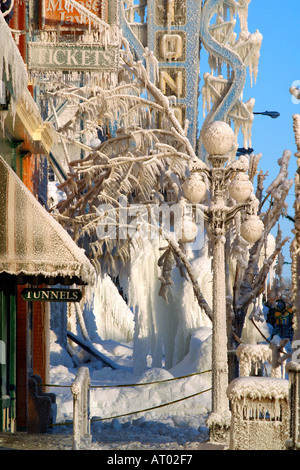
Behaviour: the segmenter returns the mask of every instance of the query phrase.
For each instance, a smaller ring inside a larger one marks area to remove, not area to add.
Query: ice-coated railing
[[[250,377],[240,377],[233,380],[228,386],[227,393],[231,403],[231,420],[229,450],[285,450],[287,441],[289,436],[289,384],[288,380],[269,377],[252,376]]]
[[[89,414],[90,382],[89,369],[86,367],[80,367],[77,373],[74,381],[71,387],[73,398],[73,450],[78,450],[82,444],[85,444],[91,442],[92,437],[90,433],[90,418]]]
[[[227,395],[231,403],[231,420],[229,450],[285,450],[289,434],[290,411],[289,396],[289,381],[282,377],[282,365],[286,357],[284,353],[281,361],[280,353],[285,344],[285,340],[282,340],[279,346],[272,344],[241,344],[236,352],[240,365],[240,376],[230,383],[227,390]],[[257,376],[259,370],[265,362],[269,362],[271,366],[271,377]]]

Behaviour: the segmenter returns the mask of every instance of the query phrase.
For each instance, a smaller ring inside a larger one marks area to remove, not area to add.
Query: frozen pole
[[[229,411],[229,402],[226,393],[228,382],[227,340],[226,309],[225,274],[225,236],[219,235],[214,236],[212,267],[213,265],[213,315],[212,356],[212,368],[213,372],[212,379],[212,410],[217,416],[225,418]]]
[[[300,295],[299,291],[300,285],[299,281],[300,277],[300,258],[299,254],[300,242],[300,115],[296,113],[293,117],[293,124],[297,151],[295,155],[297,159],[297,171],[295,177],[295,201],[294,205],[295,213],[295,227],[293,231],[295,236],[291,245],[292,271],[292,286],[294,310],[293,329],[294,331],[293,340],[300,340]]]
[[[226,440],[227,431],[230,427],[230,420],[229,401],[226,393],[228,385],[227,335],[226,314],[225,256],[225,236],[226,232],[225,221],[226,216],[225,211],[224,191],[225,189],[224,166],[228,158],[227,154],[233,147],[235,140],[234,134],[231,128],[226,124],[222,122],[216,122],[204,129],[202,139],[205,150],[209,153],[208,159],[212,166],[211,171],[211,187],[210,226],[213,245],[213,257],[212,261],[213,279],[213,323],[212,346],[212,413],[209,418],[210,436],[211,440],[219,441]]]
[[[210,167],[200,160],[192,162],[190,166],[191,176],[184,185],[184,192],[187,198],[193,203],[197,203],[204,199],[205,193],[201,188],[202,182],[195,174],[205,174],[209,182],[210,204],[204,211],[204,217],[209,227],[208,233],[213,245],[213,257],[212,261],[213,273],[213,304],[212,365],[212,412],[207,420],[207,424],[210,430],[210,441],[224,443],[228,442],[231,416],[227,395],[228,377],[227,342],[226,299],[225,264],[225,245],[227,229],[237,213],[242,210],[247,210],[246,220],[241,224],[241,234],[249,243],[253,243],[259,239],[265,227],[256,214],[257,206],[255,202],[256,198],[249,199],[253,192],[253,187],[247,174],[249,162],[247,157],[243,156],[231,163],[225,166],[228,159],[228,153],[233,150],[236,140],[234,133],[228,124],[222,121],[214,121],[203,128],[201,132],[202,143],[209,155],[208,160],[211,165]],[[236,203],[232,205],[227,206],[227,189]]]

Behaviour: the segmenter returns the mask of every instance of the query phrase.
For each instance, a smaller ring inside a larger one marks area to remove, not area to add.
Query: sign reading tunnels
[[[82,297],[82,293],[80,289],[70,289],[48,288],[24,288],[21,293],[23,299],[27,301],[32,301],[65,302],[79,302]]]

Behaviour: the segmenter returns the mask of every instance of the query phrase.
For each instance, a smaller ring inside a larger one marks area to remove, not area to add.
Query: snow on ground
[[[189,354],[172,369],[150,368],[136,376],[132,371],[132,345],[119,343],[112,341],[104,341],[99,345],[95,345],[115,357],[115,361],[126,366],[126,369],[114,370],[108,367],[102,367],[100,362],[94,361],[82,365],[89,367],[92,387],[104,387],[90,389],[90,411],[92,422],[91,429],[93,441],[88,448],[99,449],[154,449],[158,448],[171,449],[196,449],[200,442],[208,441],[208,430],[204,422],[211,408],[211,390],[174,404],[139,413],[135,412],[169,403],[211,388],[211,373],[206,373],[159,384],[148,383],[184,376],[211,369],[211,328],[203,327],[195,331],[191,338]],[[52,331],[50,358],[51,362],[50,383],[58,385],[67,385],[66,389],[54,387],[49,390],[56,394],[57,412],[56,423],[64,423],[73,420],[73,404],[70,386],[77,372],[69,355],[57,342],[55,335]],[[72,433],[72,425],[52,427],[54,433]],[[149,384],[126,387],[117,387],[118,384]],[[132,412],[133,414],[112,419],[105,419]]]

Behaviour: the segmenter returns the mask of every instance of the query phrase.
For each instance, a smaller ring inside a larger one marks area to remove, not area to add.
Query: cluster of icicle
[[[267,362],[265,361],[271,362],[272,358],[272,351],[269,345],[263,344],[240,344],[236,351],[236,354],[239,360],[239,368],[241,377],[250,376],[252,367],[254,367],[255,374],[257,376],[258,370],[261,366],[261,364]]]
[[[125,10],[126,18],[129,24],[136,24],[136,14],[138,15],[139,19],[139,24],[144,24],[145,22],[145,10],[147,6],[146,2],[143,0],[139,0],[139,4],[135,4],[135,0],[127,0],[126,3],[124,1],[124,6]]]
[[[73,11],[73,8],[80,13],[82,23],[88,23],[89,28],[78,38],[78,43],[91,44],[96,44],[105,48],[113,46],[120,49],[120,31],[116,24],[109,24],[107,23],[75,0],[64,0],[64,5],[67,11]],[[43,90],[47,92],[50,88],[54,89],[54,84],[61,84],[61,86],[67,83],[80,81],[79,73],[72,71],[42,71],[30,70],[30,79],[35,84],[42,84]],[[85,72],[86,79],[89,83],[91,87],[100,83],[112,87],[117,86],[117,78],[115,73],[100,70],[98,71]],[[39,37],[39,41],[43,43],[59,42],[58,32],[54,31],[42,31]]]
[[[40,113],[36,104],[27,88],[28,82],[28,75],[26,67],[18,48],[13,38],[11,30],[5,21],[2,14],[0,12],[0,44],[5,44],[5,47],[0,48],[0,83],[4,78],[12,87],[12,92],[10,104],[10,111],[14,120],[17,107],[17,104],[24,106],[29,115],[40,117]],[[8,113],[2,112],[0,115],[0,129],[4,129],[4,123]]]
[[[120,295],[116,286],[107,274],[98,275],[96,287],[93,289],[94,299],[94,304],[93,308],[97,327],[97,332],[102,339],[112,339],[116,341],[129,343],[133,339],[134,329],[134,317],[132,312],[127,305],[125,301]]]
[[[7,82],[11,82],[13,93],[11,97],[11,106],[10,108],[13,115],[15,114],[17,104],[23,97],[27,89],[28,77],[26,68],[24,62],[12,36],[11,32],[2,14],[0,12],[0,43],[3,47],[0,47],[0,81],[4,79],[4,74]],[[1,124],[3,128],[3,122]]]
[[[245,66],[249,67],[251,85],[256,82],[258,71],[258,66],[262,41],[262,35],[257,31],[252,34],[248,31],[247,17],[248,13],[248,5],[251,0],[247,0],[247,2],[238,2],[230,1],[225,3],[219,7],[215,24],[210,29],[211,36],[221,45],[225,45],[238,55]],[[221,73],[224,60],[216,57],[210,53],[209,58],[209,64],[211,68],[211,73],[204,73],[204,84],[202,88],[203,106],[203,116],[211,110],[212,106],[219,105],[229,89],[233,78],[231,68],[227,67],[228,73],[227,79]],[[240,99],[234,106],[228,117],[233,120],[236,136],[240,128],[244,137],[243,147],[247,148],[251,147],[251,143],[254,100],[251,99],[244,103]],[[238,37],[234,31],[235,21],[234,16],[237,12],[240,22],[241,31]],[[228,11],[231,17],[227,20]]]
[[[104,144],[105,152],[109,158],[122,153],[127,144],[125,142],[130,139],[134,142],[131,153],[138,151],[140,155],[147,153],[162,141],[162,137],[167,134],[167,130],[161,131],[155,130],[155,113],[150,109],[152,108],[163,113],[165,108],[169,107],[169,100],[164,97],[159,90],[155,88],[158,98],[162,103],[153,103],[152,98],[140,97],[145,93],[149,94],[150,78],[150,73],[155,80],[158,76],[158,69],[157,62],[153,54],[146,47],[145,52],[146,68],[139,62],[131,63],[130,52],[126,40],[122,38],[124,49],[120,51],[120,65],[123,65],[119,77],[113,73],[107,74],[100,72],[91,77],[85,76],[86,81],[84,87],[70,87],[62,81],[60,85],[57,72],[49,72],[47,77],[52,79],[43,84],[43,90],[56,100],[67,101],[69,107],[74,109],[72,118],[59,125],[59,132],[61,137],[71,144],[79,146],[87,151],[92,151],[93,147],[88,144],[97,140],[97,133],[101,128],[98,116],[102,116],[101,123],[114,123],[117,128],[115,132],[114,149],[112,154],[109,145]],[[83,115],[85,124],[83,129],[77,124]],[[72,80],[76,80],[75,72],[70,72]],[[182,137],[188,145],[187,137],[181,132]],[[79,138],[83,139],[86,144],[78,143]],[[128,161],[132,161],[132,155],[128,153]]]
[[[289,384],[288,380],[275,378],[255,377],[241,377],[231,382],[227,390],[227,394],[232,403],[234,414],[241,416],[245,419],[260,419],[281,420],[282,414],[282,403],[287,404],[289,391]]]
[[[189,155],[194,155],[184,129],[182,129],[175,117],[170,111],[170,102],[150,80],[150,73],[157,77],[158,70],[156,59],[151,52],[145,49],[146,68],[140,62],[134,62],[127,41],[122,37],[124,49],[120,50],[120,65],[123,65],[118,78],[118,86],[104,89],[101,83],[93,86],[87,83],[84,87],[64,88],[53,90],[52,96],[57,100],[67,101],[74,110],[73,115],[70,120],[59,126],[59,133],[60,137],[70,143],[92,152],[91,157],[85,162],[81,162],[78,166],[81,176],[89,179],[97,173],[102,174],[101,180],[105,180],[103,171],[108,170],[110,174],[112,184],[105,184],[105,192],[116,199],[116,194],[129,191],[131,186],[139,189],[143,194],[144,199],[151,197],[157,176],[162,170],[162,159],[178,155],[177,160],[173,160],[172,171],[182,175]],[[89,143],[97,140],[97,133],[100,129],[99,116],[104,125],[114,122],[116,127],[114,138],[109,140],[94,148]],[[167,115],[172,124],[162,129],[155,129],[155,123],[158,111],[162,116]],[[141,164],[148,159],[151,164],[141,167],[137,181],[136,166],[140,159]],[[176,152],[176,148],[166,144],[171,144],[179,141],[180,152]],[[84,114],[84,128],[79,130],[78,123]],[[169,182],[176,186],[178,195],[179,185],[175,180]],[[115,186],[115,178],[120,179],[121,185]],[[84,138],[84,145],[79,141],[79,137]],[[99,193],[100,186],[93,188]],[[171,179],[169,170],[167,178]],[[117,191],[113,196],[112,189]],[[122,163],[118,158],[122,155]],[[184,160],[183,155],[186,150],[186,155]]]
[[[248,28],[247,19],[248,21],[248,8],[251,1],[252,0],[226,0],[219,8],[219,13],[223,15],[224,18],[227,18],[229,12],[231,18],[238,12],[239,17],[241,26],[241,30],[247,30]]]
[[[100,44],[106,47],[110,45],[118,43],[118,29],[112,25],[110,25],[93,13],[79,3],[75,0],[64,0],[65,8],[66,6],[67,11],[72,11],[74,7],[81,15],[83,22],[87,20],[90,28],[93,26],[100,34],[99,38]],[[101,5],[105,5],[104,1]]]

